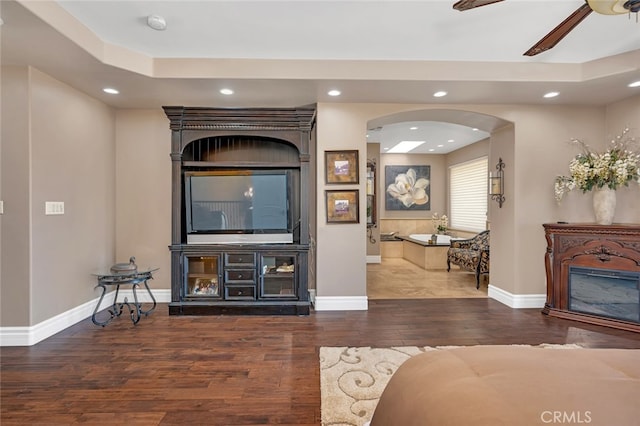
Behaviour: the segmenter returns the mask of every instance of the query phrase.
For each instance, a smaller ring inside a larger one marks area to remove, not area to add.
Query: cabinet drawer
[[[240,281],[248,281],[255,282],[255,270],[249,270],[240,269],[236,270],[225,270],[225,282]]]
[[[225,266],[242,267],[240,266],[250,267],[254,267],[255,263],[255,253],[225,253]]]
[[[255,291],[256,287],[249,285],[225,285],[225,299],[230,300],[248,300],[246,299],[255,300]]]

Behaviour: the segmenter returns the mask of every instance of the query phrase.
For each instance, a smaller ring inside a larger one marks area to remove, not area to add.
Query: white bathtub
[[[431,241],[432,234],[410,234],[408,238],[425,243],[429,243],[430,239]],[[451,238],[450,236],[446,235],[437,235],[437,245],[446,244],[446,245],[450,244]]]

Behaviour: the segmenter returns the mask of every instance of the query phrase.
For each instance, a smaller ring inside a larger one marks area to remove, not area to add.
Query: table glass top
[[[102,271],[93,272],[92,275],[102,278],[106,277],[117,278],[122,278],[133,277],[141,275],[149,274],[160,269],[157,267],[138,267],[137,270],[125,271],[114,273],[110,269]]]

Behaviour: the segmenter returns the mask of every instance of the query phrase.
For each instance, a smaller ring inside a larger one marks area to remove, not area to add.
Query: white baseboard
[[[327,297],[320,296],[316,296],[315,299],[314,307],[316,311],[338,311],[361,310],[368,310],[368,298],[365,296],[325,296]]]
[[[381,255],[368,255],[367,254],[366,259],[367,264],[380,264],[381,262]]]
[[[96,298],[60,314],[39,323],[33,326],[13,327],[0,327],[0,346],[31,346],[79,322],[91,317],[100,297]],[[171,299],[171,293],[170,289],[153,289],[152,292],[155,298],[158,303],[168,303]],[[99,310],[100,311],[113,304],[115,294],[115,290],[106,294],[100,305]],[[119,291],[118,302],[122,302],[126,296],[129,301],[133,300],[133,293],[131,289]],[[137,292],[139,301],[144,303],[151,302],[151,298],[145,290],[138,290]]]
[[[488,287],[488,297],[496,300],[514,309],[535,308],[543,308],[546,301],[546,294],[522,294],[524,295],[513,294],[497,287],[490,285]]]
[[[0,346],[31,346],[79,322],[91,317],[100,297],[92,300],[33,326],[15,327],[0,327]],[[316,311],[335,311],[368,310],[368,300],[366,296],[317,296],[314,289],[309,291],[311,300]],[[488,296],[512,308],[543,308],[546,301],[546,294],[530,294],[522,295],[512,294],[495,286],[489,285],[488,290]],[[171,299],[171,289],[152,289],[153,295],[158,303],[169,303]],[[112,304],[116,292],[112,291],[106,294],[98,311],[103,310]],[[118,302],[122,302],[126,296],[130,300],[134,299],[132,290],[120,290]],[[138,291],[139,301],[145,303],[151,302],[150,296],[144,291]]]

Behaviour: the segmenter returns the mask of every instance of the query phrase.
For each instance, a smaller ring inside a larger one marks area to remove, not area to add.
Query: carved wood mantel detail
[[[640,224],[617,224],[606,226],[591,224],[543,224],[547,246],[545,257],[547,288],[547,297],[543,313],[552,316],[633,331],[640,332],[640,323],[631,322],[572,311],[569,307],[569,271],[571,266],[619,271],[640,272]]]

